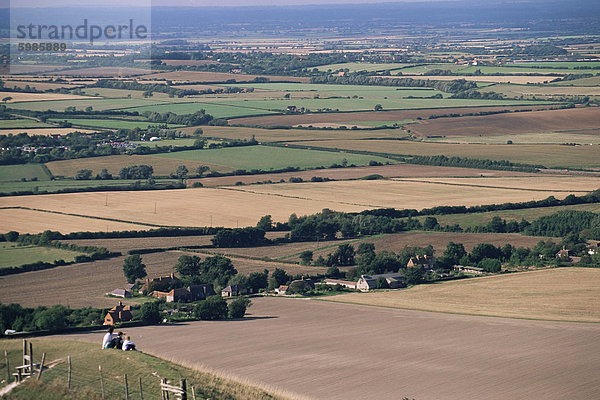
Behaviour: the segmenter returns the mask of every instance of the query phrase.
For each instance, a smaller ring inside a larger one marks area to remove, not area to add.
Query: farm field
[[[50,119],[50,121],[57,122],[66,120],[68,122],[74,125],[86,127],[113,129],[133,129],[135,128],[146,129],[150,126],[157,126],[162,124],[140,121],[131,121],[115,119],[98,119],[76,118],[70,118],[66,119]],[[181,127],[184,125],[178,125],[170,124],[168,128],[174,128]]]
[[[325,200],[304,198],[300,195],[294,198],[257,193],[248,193],[237,190],[204,188],[199,189],[142,191],[128,192],[97,192],[10,197],[0,198],[0,207],[12,207],[19,206],[89,216],[95,218],[86,218],[52,214],[26,210],[5,209],[0,211],[6,231],[12,229],[24,232],[40,232],[47,229],[60,229],[64,232],[118,230],[142,230],[147,228],[134,223],[169,226],[214,226],[235,227],[254,226],[263,215],[271,214],[274,221],[287,221],[292,212],[300,215],[313,214],[325,208],[342,211],[361,211],[367,207],[340,202],[332,196]],[[111,218],[128,222],[128,224],[103,220],[96,218]]]
[[[191,161],[214,166],[217,171],[243,169],[249,170],[256,169],[279,169],[291,166],[305,168],[327,167],[333,164],[342,165],[345,158],[348,165],[366,165],[372,160],[383,163],[388,162],[394,162],[389,159],[375,156],[354,154],[345,154],[333,152],[262,146],[248,146],[217,149],[191,150],[168,153],[155,154],[156,158]]]
[[[481,92],[486,92],[490,91],[503,94],[512,97],[517,97],[521,95],[528,96],[559,96],[563,95],[572,96],[585,96],[587,95],[596,96],[600,95],[600,87],[596,86],[564,86],[550,85],[546,86],[530,85],[500,84],[495,85],[491,85],[481,89]]]
[[[54,127],[52,125],[29,119],[15,119],[13,120],[1,120],[0,125],[0,134],[5,134],[4,129],[32,128],[43,128]]]
[[[307,77],[279,76],[254,75],[212,72],[190,71],[176,71],[172,72],[163,72],[150,74],[143,77],[144,80],[152,80],[156,81],[163,80],[169,80],[175,82],[224,82],[233,79],[238,82],[242,82],[251,81],[258,77],[265,77],[273,81],[282,81],[307,83],[311,80]],[[139,81],[143,84],[143,79]]]
[[[58,230],[63,233],[77,232],[82,231],[108,231],[131,230],[140,230],[149,229],[148,225],[141,225],[133,223],[129,223],[89,218],[80,216],[56,214],[52,213],[24,209],[6,208],[0,208],[0,218],[2,222],[3,233],[13,230],[22,233],[40,233],[46,230]]]
[[[26,164],[22,165],[0,165],[0,182],[18,181],[24,178],[28,180],[35,179],[42,181],[48,181],[50,178],[46,168],[40,164]]]
[[[329,148],[351,150],[370,151],[384,153],[404,155],[417,155],[430,156],[441,155],[494,160],[500,161],[505,160],[518,163],[523,163],[560,168],[600,168],[600,146],[567,146],[552,144],[517,144],[509,145],[461,144],[429,143],[405,141],[375,140],[339,140],[328,141],[314,141],[310,144],[316,148]]]
[[[267,383],[318,400],[337,400],[355,398],[388,400],[401,398],[458,400],[463,398],[497,400],[509,398],[543,398],[549,400],[569,398],[591,399],[596,397],[600,380],[595,372],[600,365],[595,340],[597,329],[596,325],[476,317],[391,309],[297,299],[257,298],[249,310],[250,318],[237,321],[204,321],[166,326],[130,328],[127,332],[139,340],[135,343],[145,352],[224,372],[256,382]],[[66,337],[98,343],[100,333],[84,333]],[[232,351],[230,343],[234,343],[245,351]],[[281,348],[286,348],[285,357],[281,357]]]
[[[483,170],[466,168],[450,167],[424,166],[411,164],[396,164],[390,165],[364,167],[344,168],[333,168],[282,173],[249,175],[214,177],[209,177],[197,179],[188,179],[188,184],[199,181],[205,186],[229,186],[241,182],[245,184],[260,183],[270,180],[273,182],[277,182],[283,179],[287,181],[292,177],[299,177],[306,181],[310,181],[312,177],[317,177],[328,178],[334,180],[344,180],[359,179],[371,175],[380,175],[385,178],[396,177],[433,177],[446,176],[450,177],[459,176],[475,177],[480,176],[527,176],[531,174],[516,172]]]
[[[577,73],[577,70],[569,68],[533,68],[525,66],[513,65],[496,66],[466,65],[459,65],[444,63],[439,64],[432,64],[410,67],[395,71],[404,75],[410,74],[423,75],[435,69],[448,70],[457,75],[464,74],[474,74],[479,71],[484,75],[496,74],[501,75],[523,74],[538,75],[563,75]],[[595,73],[599,71],[594,69],[589,69],[585,73]],[[550,80],[555,78],[549,77]]]
[[[23,105],[24,102],[25,108],[27,108],[27,102],[54,101],[83,100],[91,98],[92,97],[68,94],[54,93],[36,93],[14,92],[0,92],[0,98],[10,97],[11,99],[4,102],[12,105],[10,107],[17,106],[17,104]]]
[[[517,106],[495,107],[475,107],[424,109],[413,110],[373,111],[364,111],[353,113],[324,113],[262,116],[243,118],[238,118],[230,120],[230,124],[250,125],[261,126],[285,126],[302,125],[306,126],[315,123],[324,123],[345,122],[351,120],[370,121],[368,120],[381,121],[397,121],[421,118],[425,119],[433,115],[462,114],[492,111],[513,110],[526,110],[546,109],[550,106]]]
[[[426,142],[445,143],[489,144],[506,144],[509,140],[516,144],[560,144],[564,145],[565,143],[581,145],[600,145],[600,135],[595,135],[592,130],[571,132],[567,131],[555,132],[533,133],[505,134],[478,136],[453,136],[442,138],[427,138]]]
[[[320,71],[327,71],[329,70],[334,71],[348,68],[349,72],[366,71],[374,72],[378,71],[393,70],[406,67],[412,65],[405,63],[371,63],[352,62],[344,63],[322,65],[316,68]]]
[[[433,245],[437,256],[441,255],[450,241],[463,244],[467,251],[471,251],[473,247],[480,243],[489,243],[499,247],[508,243],[518,247],[533,247],[541,240],[546,240],[550,238],[527,236],[516,234],[487,234],[436,232],[423,232],[413,231],[403,233],[376,235],[377,236],[354,239],[346,239],[327,241],[289,243],[272,246],[262,246],[250,248],[227,248],[207,249],[202,251],[223,254],[230,256],[236,256],[266,258],[283,261],[300,263],[299,255],[302,251],[309,250],[313,251],[313,261],[322,255],[326,260],[328,254],[334,252],[339,245],[349,243],[356,249],[360,243],[374,243],[377,252],[385,250],[397,252],[408,246],[426,247],[428,245]]]
[[[97,132],[96,130],[84,129],[75,127],[69,128],[47,127],[49,128],[20,128],[4,129],[0,130],[0,134],[7,135],[17,135],[21,133],[26,133],[30,136],[35,135],[45,136],[56,135],[65,135],[73,132],[88,133],[92,133]]]
[[[421,285],[404,290],[335,296],[332,301],[347,302],[386,307],[412,309],[441,312],[520,318],[565,321],[600,322],[600,300],[595,294],[600,288],[600,270],[580,268],[561,268],[557,269],[534,271],[440,283],[432,285]]]
[[[241,116],[264,115],[274,113],[274,111],[264,108],[259,108],[254,105],[250,105],[243,101],[232,102],[226,99],[220,99],[220,103],[204,101],[173,103],[166,104],[164,103],[160,104],[156,103],[145,106],[141,106],[129,108],[128,111],[136,111],[140,113],[148,112],[158,112],[163,113],[168,112],[172,112],[176,114],[191,114],[203,109],[209,114],[216,118],[231,118]]]
[[[0,244],[0,269],[13,266],[19,266],[25,264],[29,264],[37,262],[47,262],[51,263],[57,260],[63,260],[67,262],[74,261],[76,256],[84,253],[82,253],[55,248],[34,246],[30,245],[21,246],[16,243],[4,242]]]
[[[460,186],[466,186],[521,190],[536,192],[540,191],[559,192],[563,190],[567,192],[575,191],[584,193],[599,189],[600,187],[600,178],[596,177],[578,177],[574,179],[570,176],[556,176],[550,177],[531,176],[527,177],[492,177],[458,178],[418,178],[414,179],[396,178],[392,179],[407,182],[425,182],[433,184]]]
[[[17,302],[23,306],[32,307],[43,305],[50,306],[56,304],[68,305],[74,308],[90,306],[99,308],[112,307],[118,300],[104,296],[116,288],[121,288],[128,283],[123,274],[124,256],[109,259],[58,267],[50,269],[5,276],[0,279],[0,303]],[[327,268],[323,267],[304,266],[286,263],[272,262],[236,257],[231,257],[232,262],[238,273],[247,275],[253,272],[263,272],[266,268],[272,272],[275,268],[285,269],[291,275],[308,273],[315,274],[324,274]],[[198,255],[202,260],[214,254],[196,252],[169,251],[165,252],[146,254],[141,256],[149,278],[167,275],[174,272],[173,266],[177,263],[178,258],[183,255]],[[25,279],[28,284],[30,290],[24,291],[21,286]],[[127,304],[128,300],[122,300]],[[129,301],[131,305],[136,303]]]
[[[115,155],[81,159],[64,160],[54,161],[45,164],[55,176],[74,177],[78,170],[83,169],[89,169],[93,171],[94,176],[105,168],[114,176],[118,176],[121,169],[125,167],[136,165],[149,165],[153,167],[155,176],[169,176],[174,173],[179,165],[185,165],[189,171],[193,171],[200,165],[207,165],[212,169],[217,169],[222,168],[221,171],[227,171],[220,165],[208,165],[207,163],[165,158],[152,155]]]
[[[518,135],[525,133],[548,133],[552,132],[569,133],[582,133],[597,134],[600,130],[598,123],[600,119],[600,107],[587,108],[510,113],[481,116],[469,116],[453,118],[444,118],[422,121],[410,127],[412,133],[422,137],[436,135],[450,137],[474,136],[505,135],[514,135],[518,142]]]
[[[426,79],[436,81],[450,81],[459,79],[463,79],[467,81],[471,81],[485,83],[503,83],[526,84],[530,83],[535,84],[546,83],[552,81],[555,77],[544,76],[526,75],[521,76],[517,75],[464,75],[434,76],[412,75],[408,75],[401,70],[396,71],[397,72],[403,72],[402,76],[398,75],[389,76],[389,78],[399,78]]]
[[[45,191],[51,193],[66,189],[92,189],[100,187],[130,187],[136,184],[137,180],[97,180],[93,179],[87,180],[63,179],[48,180],[46,177],[45,180],[31,181],[24,182],[18,181],[4,181],[0,180],[0,193],[6,193],[24,191],[32,191],[36,192]],[[178,179],[156,179],[154,183],[158,186],[177,183]],[[96,173],[100,172],[100,170],[93,172]]]
[[[118,109],[124,109],[165,103],[159,100],[127,98],[119,99],[114,99],[98,98],[77,96],[71,100],[61,100],[45,101],[41,98],[27,102],[11,103],[11,108],[22,110],[43,111],[49,110],[56,111],[64,111],[66,107],[75,106],[77,110],[82,110],[90,106],[96,111],[100,111]]]
[[[595,77],[582,78],[566,81],[561,81],[552,83],[553,85],[560,86],[595,86],[600,85],[600,77],[598,76],[593,76]]]
[[[125,67],[111,67],[107,66],[105,67],[84,67],[76,69],[62,69],[59,71],[48,73],[48,75],[54,75],[70,77],[123,77],[147,74],[151,72],[150,69]]]
[[[524,218],[530,221],[546,215],[549,215],[562,210],[571,210],[588,211],[600,213],[600,204],[578,204],[578,205],[547,207],[533,208],[518,210],[505,210],[480,213],[444,215],[435,216],[441,225],[451,225],[458,224],[464,228],[479,225],[484,225],[491,221],[493,217],[498,216],[508,221],[520,221]]]
[[[323,183],[290,183],[255,185],[248,187],[237,187],[229,189],[255,195],[263,195],[286,198],[290,200],[303,199],[311,201],[335,202],[340,205],[333,210],[342,210],[344,206],[353,206],[365,209],[374,208],[409,208],[420,209],[443,205],[461,205],[470,206],[494,203],[515,202],[544,199],[551,195],[562,199],[570,193],[581,194],[597,189],[598,179],[592,178],[586,181],[574,183],[571,190],[564,186],[554,192],[551,188],[556,188],[556,180],[552,177],[540,177],[538,178],[518,178],[524,181],[536,182],[538,189],[524,190],[520,188],[499,188],[493,184],[495,178],[472,178],[473,181],[459,186],[414,180],[410,181],[393,180],[361,181],[338,181]],[[574,179],[565,179],[564,184],[569,184]],[[548,186],[544,187],[542,181]]]
[[[15,88],[24,89],[28,86],[35,89],[39,91],[52,90],[63,88],[73,89],[74,88],[80,87],[80,85],[75,85],[73,84],[63,83],[41,82],[33,80],[24,80],[25,81],[17,80],[5,80],[5,84],[4,87],[11,89]],[[26,77],[22,77],[25,79]]]
[[[66,240],[63,242],[75,244],[81,246],[89,246],[104,247],[112,251],[126,253],[130,250],[137,249],[160,248],[185,247],[202,246],[208,246],[212,245],[212,235],[201,235],[197,236],[184,236],[162,237],[117,238],[111,239],[86,239]],[[267,232],[265,237],[272,239],[283,237],[287,232]]]

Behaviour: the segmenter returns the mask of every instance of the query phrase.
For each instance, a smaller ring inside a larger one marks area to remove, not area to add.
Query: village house
[[[190,301],[195,301],[204,300],[208,297],[215,295],[215,293],[212,285],[208,284],[203,284],[199,285],[192,285],[187,288],[189,295]]]
[[[109,294],[112,296],[126,298],[131,297],[131,292],[125,289],[115,289]]]
[[[284,295],[286,294],[289,287],[288,285],[281,285],[277,288],[275,288],[275,293],[280,295]]]
[[[361,277],[356,284],[356,289],[363,291],[373,290],[377,288],[377,283],[378,279],[383,278],[391,289],[396,289],[404,286],[404,277],[402,273],[389,273],[387,274],[365,275],[361,275]]]
[[[357,287],[357,282],[343,280],[331,279],[325,279],[325,284],[334,286],[338,285],[352,289],[356,289]]]
[[[420,267],[426,270],[432,270],[435,266],[435,258],[427,256],[428,255],[421,256],[417,255],[417,256],[410,258],[410,259],[407,264],[407,267],[410,268]]]
[[[453,268],[454,271],[468,273],[479,275],[482,275],[484,272],[483,268],[476,267],[470,266],[455,265]]]
[[[586,246],[587,248],[587,254],[591,256],[592,255],[594,255],[598,253],[598,242],[592,242]]]
[[[236,296],[243,295],[248,293],[248,290],[244,287],[240,285],[234,284],[235,285],[230,285],[225,288],[221,291],[221,296],[224,297],[231,297]]]
[[[175,288],[168,292],[153,291],[152,296],[159,298],[165,298],[166,302],[171,302],[188,301],[190,297],[190,292],[185,288]]]
[[[556,258],[564,258],[568,259],[570,257],[569,250],[567,250],[563,245],[563,248],[556,253]]]
[[[116,323],[129,321],[132,319],[131,306],[124,306],[122,302],[119,302],[119,304],[110,309],[104,319],[104,325],[113,325]]]
[[[174,283],[179,282],[179,279],[175,277],[175,276],[172,272],[170,275],[149,279],[147,277],[146,281],[139,291],[140,295],[145,291],[149,292],[157,290],[161,291],[166,289]]]

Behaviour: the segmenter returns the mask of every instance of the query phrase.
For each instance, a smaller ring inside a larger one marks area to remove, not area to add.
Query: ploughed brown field
[[[181,81],[200,82],[224,82],[233,79],[239,82],[251,81],[258,77],[265,77],[277,81],[281,81],[307,83],[310,82],[310,78],[306,77],[279,76],[259,75],[238,74],[215,72],[189,71],[174,71],[172,72],[162,72],[144,76],[144,79]]]
[[[410,127],[412,133],[422,137],[443,135],[447,137],[452,136],[478,136],[549,132],[561,132],[598,134],[600,130],[600,108],[596,107],[558,110],[551,110],[531,112],[509,113],[483,116],[444,118],[422,121]]]
[[[370,167],[341,168],[301,171],[285,173],[265,174],[234,176],[214,177],[210,177],[198,179],[188,179],[188,185],[190,186],[195,182],[200,182],[205,186],[222,186],[233,185],[239,182],[246,184],[268,181],[278,182],[283,178],[286,182],[292,177],[298,177],[308,181],[313,177],[317,177],[328,178],[334,180],[344,180],[359,179],[371,175],[380,175],[385,178],[398,177],[454,177],[463,176],[467,177],[490,176],[530,176],[531,174],[507,171],[497,171],[452,167],[426,166],[410,164],[397,164],[395,165],[376,166]]]
[[[550,106],[496,106],[494,107],[472,107],[411,110],[379,111],[370,111],[346,113],[332,113],[310,114],[262,116],[230,119],[230,124],[266,126],[288,126],[301,125],[306,126],[315,123],[329,123],[353,121],[400,121],[408,119],[427,118],[432,115],[460,114],[475,113],[487,111],[518,110],[537,110],[550,108]]]
[[[104,295],[118,288],[123,288],[127,283],[123,273],[123,264],[125,256],[88,263],[75,264],[44,270],[4,276],[0,277],[0,303],[18,303],[25,307],[50,306],[57,304],[67,305],[74,308],[90,306],[99,308],[112,307],[120,300],[108,297]],[[229,257],[238,272],[245,275],[255,272],[263,272],[265,268],[272,272],[277,268],[284,269],[289,275],[308,274],[324,274],[327,268],[275,262],[268,262],[238,257]],[[144,264],[149,278],[167,275],[174,272],[173,266],[177,263],[178,258],[183,255],[195,255],[203,259],[214,254],[205,253],[173,251],[140,255]],[[126,299],[124,303],[137,304],[133,301]]]
[[[405,397],[423,400],[443,399],[447,400],[478,399],[498,400],[513,399],[597,399],[600,395],[600,354],[597,350],[598,326],[593,324],[519,320],[434,313],[295,299],[255,298],[244,319],[228,321],[204,321],[173,325],[131,328],[126,331],[142,351],[195,366],[204,367],[259,383],[271,385],[315,399],[326,400],[364,399],[395,400]],[[104,332],[72,334],[66,337],[99,343]]]

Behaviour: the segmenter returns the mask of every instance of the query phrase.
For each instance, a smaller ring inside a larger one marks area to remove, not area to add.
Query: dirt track
[[[405,396],[419,400],[436,399],[502,399],[600,399],[600,356],[597,345],[599,326],[594,324],[560,323],[452,315],[328,303],[306,300],[266,298],[254,300],[250,318],[237,321],[196,322],[173,326],[132,328],[127,331],[142,351],[191,364],[200,365],[255,382],[273,385],[316,399],[399,399]],[[87,341],[101,342],[102,332],[72,335]]]

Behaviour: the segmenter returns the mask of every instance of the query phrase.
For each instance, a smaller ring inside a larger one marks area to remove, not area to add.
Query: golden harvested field
[[[512,162],[542,165],[552,168],[600,168],[600,146],[570,146],[554,144],[520,144],[504,145],[435,143],[406,141],[378,140],[340,140],[332,140],[312,141],[310,145],[319,148],[328,148],[369,151],[402,155],[421,155],[426,156],[445,155],[449,157],[455,156],[469,158],[497,160],[507,160]]]
[[[296,213],[300,215],[317,213],[326,208],[342,211],[361,211],[367,207],[341,203],[331,196],[329,200],[296,198],[249,193],[235,190],[206,188],[180,190],[164,190],[124,192],[97,192],[28,196],[10,197],[0,198],[0,207],[18,206],[105,218],[112,218],[132,222],[171,226],[216,226],[235,227],[254,226],[263,215],[271,214],[275,221],[287,221],[291,213]],[[29,213],[26,223],[15,217],[8,230],[16,228],[20,231],[38,232],[45,229],[52,229],[65,232],[88,230],[106,231],[106,224],[93,219],[79,218],[65,228],[57,221],[50,221],[47,213]],[[97,226],[97,229],[91,229],[90,224]],[[108,207],[104,206],[108,195]],[[3,211],[9,215],[13,210]],[[128,229],[145,229],[141,227]]]
[[[406,290],[341,295],[330,298],[332,301],[347,302],[396,308],[416,309],[430,311],[507,317],[564,321],[600,322],[600,297],[597,295],[600,289],[600,269],[572,268],[553,269],[492,276],[456,281],[445,282],[432,285],[419,285]]]
[[[425,166],[410,164],[396,164],[394,165],[374,166],[370,167],[338,168],[301,171],[285,173],[234,176],[212,177],[197,179],[188,179],[188,186],[197,181],[202,182],[204,186],[229,186],[233,185],[237,182],[242,182],[245,184],[268,181],[277,182],[281,179],[288,181],[290,177],[299,177],[308,182],[313,177],[326,177],[335,180],[342,180],[359,179],[369,175],[376,174],[387,178],[392,177],[454,177],[463,176],[467,177],[490,176],[529,176],[533,174],[517,172],[482,170],[469,168]]]
[[[555,191],[576,192],[583,193],[592,191],[600,188],[600,178],[596,177],[579,177],[575,178],[568,176],[557,176],[549,177],[531,176],[529,177],[494,177],[490,178],[486,177],[468,178],[443,178],[407,179],[395,178],[399,181],[412,182],[426,182],[434,184],[479,187],[522,190],[535,192],[540,191],[557,192]]]
[[[58,230],[63,233],[77,232],[82,231],[108,231],[131,230],[143,230],[152,228],[145,225],[96,219],[70,215],[64,215],[38,211],[19,209],[0,209],[0,220],[2,220],[1,234],[12,230],[24,233],[38,233],[48,230]],[[106,218],[111,216],[105,214]]]
[[[188,161],[184,160],[159,157],[148,155],[115,155],[109,156],[80,159],[54,161],[46,164],[53,175],[58,176],[74,177],[77,171],[81,169],[90,169],[95,174],[99,173],[105,167],[110,173],[117,177],[121,169],[128,166],[139,165],[149,165],[153,167],[155,176],[168,176],[172,173],[174,173],[179,165],[185,165],[189,171],[194,171],[199,165],[206,165],[215,170],[230,172],[231,168],[227,169],[220,165],[216,165],[203,162]]]
[[[558,86],[554,85],[550,86],[522,85],[499,84],[497,85],[492,85],[481,89],[481,92],[487,92],[491,91],[504,94],[508,96],[513,97],[522,95],[526,96],[530,95],[541,96],[559,96],[563,95],[572,96],[585,96],[587,95],[596,96],[600,95],[600,87],[596,86]]]
[[[134,338],[137,346],[145,352],[200,367],[206,367],[255,382],[271,385],[318,400],[374,399],[383,400],[397,400],[402,398],[455,400],[466,399],[504,400],[508,399],[536,399],[553,400],[598,398],[600,383],[600,355],[597,350],[598,325],[518,320],[432,313],[298,299],[254,298],[247,318],[230,321],[203,321],[180,324],[129,328],[127,332]],[[68,338],[100,343],[103,332],[70,334]]]
[[[600,135],[595,135],[591,130],[584,130],[572,132],[567,131],[557,132],[535,133],[521,133],[517,135],[512,134],[481,136],[463,136],[461,137],[453,136],[445,138],[427,138],[428,142],[462,143],[499,144],[506,144],[509,140],[516,144],[558,144],[573,143],[581,145],[600,145]]]
[[[258,77],[266,77],[272,80],[294,82],[308,83],[311,79],[307,77],[277,76],[259,75],[238,74],[214,72],[188,71],[175,71],[173,72],[167,72],[155,73],[144,76],[144,79],[165,80],[170,80],[174,82],[224,82],[233,79],[239,82],[246,81],[251,81]]]
[[[15,87],[20,88],[25,88],[27,85],[38,90],[44,91],[44,90],[64,88],[72,89],[73,88],[79,87],[82,85],[78,85],[63,83],[51,83],[47,82],[25,81],[11,81],[9,80],[5,82],[4,88],[8,88],[12,88],[11,89]]]
[[[51,75],[85,77],[94,77],[98,76],[107,77],[120,77],[142,75],[151,73],[151,70],[142,68],[120,67],[95,67],[95,68],[65,69],[48,74]]]
[[[53,93],[34,93],[12,92],[0,92],[0,98],[13,97],[7,103],[39,101],[66,100],[74,100],[89,99],[94,98],[89,96],[83,96],[67,94]]]
[[[88,239],[66,240],[65,242],[75,244],[81,246],[89,246],[104,247],[114,252],[120,252],[125,253],[130,250],[135,249],[162,248],[201,246],[212,245],[212,235],[203,235],[199,236],[162,237],[117,238],[111,239]],[[267,232],[265,236],[270,239],[280,238],[288,232]]]
[[[416,180],[338,181],[323,183],[290,183],[259,185],[248,187],[236,187],[231,190],[252,194],[266,195],[293,200],[300,199],[328,203],[335,202],[339,205],[333,209],[339,210],[347,206],[356,206],[363,209],[376,208],[409,208],[420,209],[443,205],[460,205],[471,206],[494,203],[517,202],[544,199],[551,195],[561,199],[572,193],[580,195],[598,188],[600,184],[599,178],[588,178],[584,177],[575,179],[565,177],[560,186],[554,177],[517,178],[517,182],[522,179],[524,185],[528,182],[535,183],[537,189],[525,190],[521,189],[494,187],[495,178],[471,178],[459,185],[440,184],[444,179],[439,179],[435,183],[421,182]]]
[[[425,137],[434,135],[447,137],[504,135],[518,135],[524,133],[569,132],[587,132],[591,134],[596,134],[600,132],[600,107],[593,107],[589,108],[583,108],[529,112],[510,113],[482,116],[451,118],[441,118],[433,120],[426,120],[410,126],[411,132],[418,136]]]
[[[483,111],[493,111],[527,109],[530,110],[549,109],[549,106],[511,106],[499,107],[472,107],[410,110],[380,111],[379,112],[369,111],[363,111],[348,113],[331,113],[311,114],[283,115],[261,116],[230,119],[230,124],[265,126],[286,126],[301,125],[306,126],[316,123],[324,123],[347,122],[352,120],[359,121],[399,121],[413,119],[420,117],[425,119],[432,115],[461,114],[482,112]],[[380,131],[374,132],[378,136]]]
[[[15,302],[28,307],[33,307],[41,305],[49,306],[57,304],[68,305],[72,307],[112,307],[118,300],[106,297],[105,294],[117,288],[123,288],[127,283],[123,273],[123,264],[125,256],[88,263],[75,264],[46,270],[30,272],[0,277],[0,303],[8,303]],[[265,269],[272,271],[276,268],[283,269],[293,275],[306,273],[317,274],[326,272],[326,268],[306,266],[274,262],[268,262],[236,257],[230,257],[238,272],[247,275],[252,272],[261,272]],[[177,263],[178,258],[183,255],[196,255],[203,259],[213,254],[191,252],[170,251],[141,255],[148,277],[164,276],[174,272],[173,266]]]

